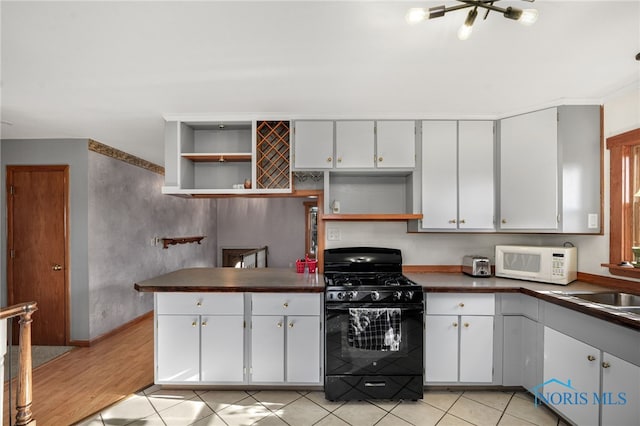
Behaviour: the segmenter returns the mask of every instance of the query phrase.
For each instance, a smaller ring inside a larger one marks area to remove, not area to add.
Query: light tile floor
[[[304,426],[308,425],[331,426],[366,426],[437,425],[442,426],[483,425],[517,426],[544,425],[567,425],[547,408],[535,405],[532,397],[524,392],[476,391],[453,392],[443,391],[427,391],[422,400],[397,402],[393,401],[365,401],[333,402],[325,400],[323,392],[285,391],[220,391],[164,390],[157,386],[152,386],[108,408],[96,415],[78,424],[84,426],[137,425],[153,426],[157,425],[232,426],[248,425],[269,426]]]

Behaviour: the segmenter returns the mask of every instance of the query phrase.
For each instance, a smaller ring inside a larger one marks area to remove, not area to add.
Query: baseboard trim
[[[153,318],[154,312],[153,310],[142,315],[137,317],[126,323],[116,328],[93,339],[87,340],[73,340],[69,341],[69,345],[73,346],[88,347],[92,346],[98,343],[135,325],[149,318]]]

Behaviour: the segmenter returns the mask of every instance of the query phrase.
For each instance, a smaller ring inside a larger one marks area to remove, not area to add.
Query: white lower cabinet
[[[428,293],[425,323],[425,383],[443,382],[486,383],[493,383],[493,346],[495,299],[493,294],[460,294],[448,293],[438,294]]]
[[[544,333],[544,359],[543,390],[536,396],[543,397],[548,405],[552,406],[574,423],[581,425],[636,425],[640,416],[640,367],[632,364],[599,349],[545,326]]]
[[[250,383],[322,384],[321,367],[321,298],[318,294],[262,293],[252,295]]]
[[[166,293],[156,295],[156,383],[244,383],[244,309],[243,294]]]
[[[251,339],[252,345],[251,370],[251,382],[284,382],[284,375],[285,324],[283,316],[253,316],[251,320]]]
[[[244,384],[248,383],[276,385],[281,384],[304,384],[321,385],[323,381],[322,370],[322,295],[301,293],[167,293],[155,294],[156,323],[155,332],[155,382],[159,384]],[[245,314],[245,300],[252,304]],[[250,330],[244,324],[251,324]]]
[[[218,315],[220,316],[203,316],[201,327],[201,382],[229,383],[241,383],[244,379],[244,317],[239,315],[229,316]]]
[[[157,354],[156,383],[181,382],[198,382],[200,378],[199,363],[200,325],[198,316],[168,315],[158,315],[156,326],[156,338]]]

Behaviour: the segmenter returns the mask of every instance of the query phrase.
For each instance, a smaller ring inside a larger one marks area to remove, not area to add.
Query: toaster
[[[468,275],[476,277],[491,277],[491,272],[490,261],[488,257],[484,256],[470,255],[463,256],[462,272]]]

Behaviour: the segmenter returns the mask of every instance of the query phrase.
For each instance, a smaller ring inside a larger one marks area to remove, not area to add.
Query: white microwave
[[[495,276],[502,277],[565,285],[577,279],[577,247],[526,246],[506,245],[497,245],[495,251]]]

